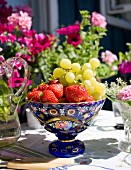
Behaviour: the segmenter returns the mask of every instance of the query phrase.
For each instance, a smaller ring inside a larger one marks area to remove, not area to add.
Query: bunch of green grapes
[[[61,83],[65,86],[76,84],[81,84],[87,89],[89,94],[91,95],[97,100],[101,99],[105,94],[105,85],[102,83],[98,82],[95,76],[95,70],[98,66],[99,68],[100,63],[99,59],[95,58],[91,58],[88,63],[86,63],[83,65],[82,66],[78,63],[70,63],[72,62],[68,59],[62,59],[60,62],[60,67],[54,69],[53,74],[54,78],[59,79],[60,83]]]

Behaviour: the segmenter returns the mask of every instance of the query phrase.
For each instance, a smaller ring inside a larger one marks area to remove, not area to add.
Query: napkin
[[[32,158],[44,157],[45,158],[50,156],[45,154],[46,153],[41,153],[37,151],[35,151],[26,147],[25,147],[18,143],[14,143],[16,144],[6,146],[1,148],[0,149],[0,159],[5,160],[10,160],[18,158],[23,158],[27,157]]]
[[[44,154],[46,153],[41,153],[37,151],[35,151],[26,147],[25,147],[18,143],[15,143],[15,144],[7,146],[0,148],[0,159],[5,160],[5,164],[4,163],[4,160],[2,166],[0,164],[0,168],[1,166],[2,168],[4,164],[5,166],[4,167],[5,167],[13,169],[18,169],[35,170],[47,170],[51,168],[54,168],[60,166],[69,165],[74,164],[74,159],[72,158],[57,158]]]

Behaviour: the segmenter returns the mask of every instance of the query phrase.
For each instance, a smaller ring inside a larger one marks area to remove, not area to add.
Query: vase
[[[120,111],[121,113],[120,106],[120,102],[114,101],[112,103],[112,107],[114,115],[115,128],[118,129],[124,129],[124,126],[121,114]]]
[[[13,114],[12,115],[8,115],[6,118],[6,122],[5,120],[0,120],[0,147],[1,147],[11,144],[15,142],[19,139],[21,132],[21,128],[19,120],[17,111],[17,107],[16,107]]]
[[[120,111],[124,125],[124,132],[125,136],[124,134],[124,139],[121,140],[119,144],[119,146],[120,150],[128,153],[131,153],[131,106],[129,104],[122,102],[119,103],[120,109]]]
[[[1,62],[0,69],[0,147],[2,147],[13,143],[17,141],[20,136],[21,132],[21,129],[17,111],[21,97],[26,88],[27,82],[28,81],[29,69],[28,64],[23,59],[16,57],[12,57],[3,62]],[[13,88],[8,86],[8,81],[9,79],[11,83],[12,81],[12,77],[16,61],[18,64],[18,62],[22,64],[23,65],[24,75],[23,82],[22,84],[17,90]]]

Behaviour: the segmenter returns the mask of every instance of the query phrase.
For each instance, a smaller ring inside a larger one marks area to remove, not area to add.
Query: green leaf
[[[8,87],[4,80],[0,79],[0,96],[4,95],[8,95],[9,93],[10,92]]]

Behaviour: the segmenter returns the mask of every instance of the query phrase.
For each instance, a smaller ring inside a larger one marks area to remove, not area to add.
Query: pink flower
[[[110,68],[114,71],[117,71],[118,69],[118,67],[116,66],[112,66],[112,68]]]
[[[19,27],[23,29],[28,29],[29,31],[32,25],[32,18],[27,14],[29,13],[21,11],[18,13],[12,13],[12,15],[8,17],[8,22],[9,24],[13,24],[14,26]]]
[[[30,29],[32,25],[32,19],[27,12],[24,12],[20,11],[19,22],[19,26],[21,26],[21,28],[30,30]]]
[[[25,37],[31,38],[35,36],[36,32],[36,30],[22,30],[24,38]]]
[[[27,61],[28,64],[30,61],[30,63],[35,61],[33,56],[32,58],[31,55],[27,54],[23,54],[22,56],[21,54],[21,58],[22,58],[26,61]]]
[[[22,63],[16,60],[16,61],[13,62],[12,65],[14,67],[17,69],[21,70],[22,66]]]
[[[120,73],[122,74],[131,73],[131,60],[130,62],[128,61],[123,61],[119,66]]]
[[[3,51],[3,50],[0,46],[0,52]]]
[[[54,36],[52,35],[45,35],[42,33],[40,34],[35,34],[35,36],[31,38],[29,38],[25,37],[24,40],[24,41],[27,46],[30,53],[34,56],[35,56],[39,53],[47,48],[50,48],[51,46],[51,44],[54,40]]]
[[[117,98],[119,99],[117,100],[131,100],[131,85],[127,85],[126,87],[122,88],[122,90],[120,90],[120,91]]]
[[[111,65],[114,61],[118,60],[116,55],[111,52],[112,51],[107,50],[106,51],[101,53],[101,57],[102,61],[108,63],[106,64]]]
[[[14,25],[14,26],[18,26],[19,24],[19,13],[12,13],[11,16],[8,17],[7,20],[8,18],[8,23]]]
[[[12,33],[14,29],[14,25],[10,24],[8,24],[7,27],[7,32]]]
[[[66,35],[72,34],[75,33],[73,34],[81,32],[80,31],[80,25],[73,25],[71,26],[70,26],[63,28],[57,30],[56,32],[59,34]]]
[[[11,78],[13,79],[8,79],[8,87],[13,88],[19,87],[23,84],[24,78]],[[32,80],[28,80],[27,85],[28,86],[32,84]]]
[[[20,74],[17,69],[14,69],[13,73],[12,78],[15,78],[18,77],[16,78],[20,77]]]
[[[81,37],[79,33],[73,33],[68,35],[67,43],[70,44],[71,44],[75,47],[82,43],[82,41]]]
[[[70,44],[71,44],[75,47],[80,44],[81,44],[82,40],[80,34],[80,25],[75,24],[75,25],[70,26],[63,28],[57,30],[57,33],[60,34],[67,35],[68,36],[67,39],[67,43]]]
[[[5,59],[3,55],[0,55],[0,63],[2,63]]]
[[[39,34],[35,34],[35,36],[36,40],[40,42],[41,43],[42,43],[46,36],[45,34],[41,33]]]
[[[6,35],[2,34],[0,36],[0,40],[2,44],[9,42],[8,41],[8,39]]]
[[[8,40],[13,43],[16,41],[16,36],[10,33],[8,35]]]
[[[7,31],[7,25],[5,24],[0,23],[0,34],[1,34],[6,31]]]
[[[92,25],[97,26],[99,26],[103,28],[106,28],[107,22],[106,23],[106,18],[102,15],[96,12],[93,12],[92,14],[91,21]]]
[[[14,69],[13,73],[12,78],[8,79],[8,87],[13,88],[19,87],[23,84],[24,78],[22,78],[21,79],[20,74],[17,69]],[[27,86],[31,85],[32,84],[32,80],[27,80]]]

